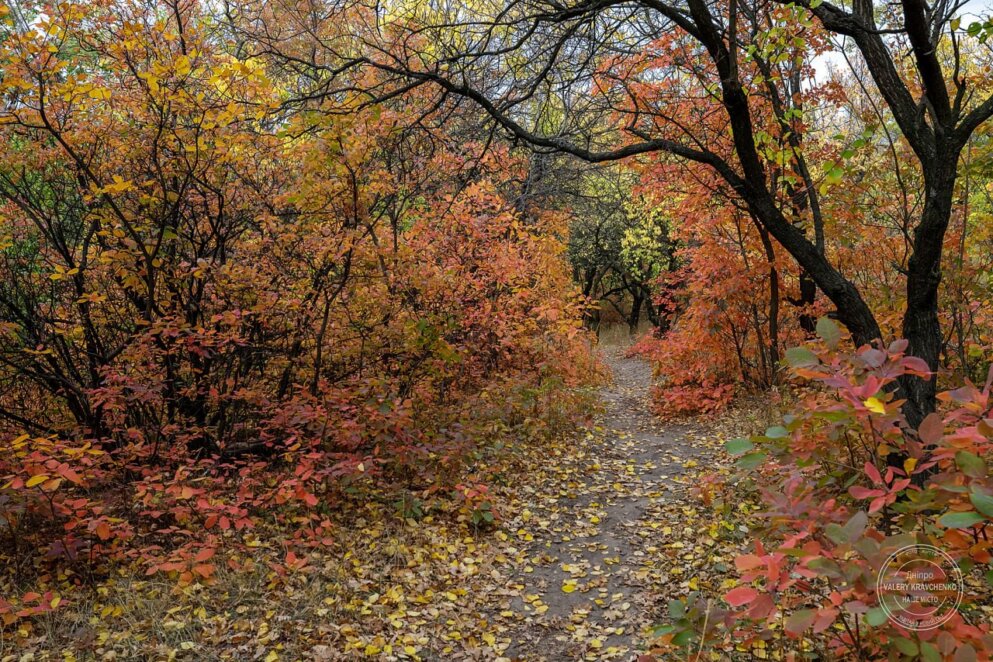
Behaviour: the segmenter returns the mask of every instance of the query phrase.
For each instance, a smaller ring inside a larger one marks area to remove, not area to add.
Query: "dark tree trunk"
[[[766,256],[769,267],[769,281],[768,340],[769,368],[768,383],[774,385],[777,381],[779,358],[779,319],[780,297],[780,282],[778,270],[775,264],[775,249],[768,232],[760,224],[756,223]]]
[[[634,334],[640,322],[641,312],[644,300],[644,297],[637,286],[632,289],[632,303],[628,318],[629,333]]]
[[[903,397],[907,400],[903,410],[908,422],[915,430],[927,415],[936,409],[936,376],[941,352],[942,336],[939,318],[938,292],[941,280],[941,262],[944,236],[950,220],[959,153],[956,146],[947,146],[938,152],[933,160],[924,167],[926,197],[921,219],[914,233],[913,252],[908,262],[906,289],[907,299],[903,322],[902,336],[908,340],[908,354],[925,360],[933,375],[926,379],[910,376],[903,377],[900,382]]]
[[[797,306],[803,309],[807,309],[815,303],[817,288],[815,281],[806,270],[802,270],[799,276],[799,290],[800,296],[795,302]],[[816,318],[808,312],[802,312],[799,318],[799,323],[801,327],[808,336],[814,334],[816,330]]]

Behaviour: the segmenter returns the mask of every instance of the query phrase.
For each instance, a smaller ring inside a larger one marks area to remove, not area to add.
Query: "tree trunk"
[[[765,252],[769,269],[769,303],[768,320],[769,370],[768,381],[769,385],[775,385],[778,380],[779,348],[779,318],[780,296],[780,283],[778,270],[775,263],[775,249],[768,232],[760,224],[756,223]]]
[[[633,335],[635,333],[640,322],[641,311],[644,299],[644,297],[637,286],[632,289],[632,302],[630,311],[628,318],[629,333]]]
[[[806,310],[815,303],[816,299],[817,286],[814,280],[806,270],[801,270],[799,277],[799,288],[800,294],[799,298],[795,300],[796,305],[801,308]],[[813,335],[816,330],[816,317],[808,312],[802,312],[799,318],[799,323],[804,332],[809,336]]]
[[[941,280],[941,262],[944,236],[950,220],[959,152],[954,146],[939,150],[933,160],[924,168],[926,197],[921,219],[914,233],[913,252],[908,262],[906,289],[906,307],[903,321],[902,336],[908,340],[908,354],[924,360],[932,372],[931,377],[924,379],[906,375],[899,382],[906,401],[903,410],[909,424],[916,429],[927,415],[936,410],[936,375],[940,358],[942,338],[939,316],[938,292]]]

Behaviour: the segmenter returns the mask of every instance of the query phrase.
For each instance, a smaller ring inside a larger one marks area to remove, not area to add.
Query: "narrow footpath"
[[[504,607],[527,618],[511,633],[515,642],[503,654],[509,658],[530,660],[633,659],[642,648],[645,629],[657,623],[666,607],[666,596],[698,587],[701,581],[694,569],[703,562],[694,549],[697,543],[712,539],[697,500],[689,494],[692,479],[716,446],[700,427],[664,424],[648,409],[652,379],[650,365],[637,358],[625,357],[622,348],[605,348],[604,356],[613,373],[613,381],[600,392],[604,410],[588,437],[576,445],[557,490],[535,492],[535,503],[524,514],[534,539],[528,552],[533,562],[514,577],[507,592],[514,596]]]

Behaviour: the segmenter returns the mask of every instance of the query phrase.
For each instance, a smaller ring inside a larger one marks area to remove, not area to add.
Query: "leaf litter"
[[[702,505],[698,488],[704,471],[730,472],[720,446],[733,432],[717,430],[714,423],[663,424],[649,411],[651,368],[640,359],[625,357],[618,347],[604,351],[615,379],[598,393],[602,409],[590,429],[537,448],[523,445],[506,453],[513,461],[486,467],[499,520],[481,528],[449,505],[404,518],[393,503],[378,501],[356,504],[350,518],[339,527],[334,546],[309,553],[294,552],[281,545],[279,531],[250,533],[253,556],[237,560],[238,568],[219,568],[215,583],[177,588],[127,575],[125,569],[99,586],[89,603],[78,602],[37,633],[33,659],[72,659],[83,647],[103,659],[278,660],[282,659],[539,660],[629,660],[647,649],[653,628],[666,620],[668,602],[697,590],[716,597],[734,583],[732,558],[745,548],[744,532]],[[0,649],[0,660],[25,659]]]

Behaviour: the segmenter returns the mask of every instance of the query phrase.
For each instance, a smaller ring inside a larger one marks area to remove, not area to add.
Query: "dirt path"
[[[615,379],[600,392],[605,410],[597,425],[577,451],[576,465],[562,469],[572,475],[564,477],[557,494],[541,495],[531,509],[539,527],[530,552],[533,563],[513,579],[518,592],[509,608],[531,613],[524,626],[514,633],[515,643],[505,653],[511,660],[631,659],[639,652],[644,626],[653,624],[664,597],[679,577],[670,574],[669,562],[678,559],[679,547],[667,549],[666,533],[675,522],[664,513],[672,508],[687,509],[687,476],[706,452],[697,427],[664,425],[647,409],[652,378],[649,365],[637,358],[625,358],[617,346],[603,352]]]

